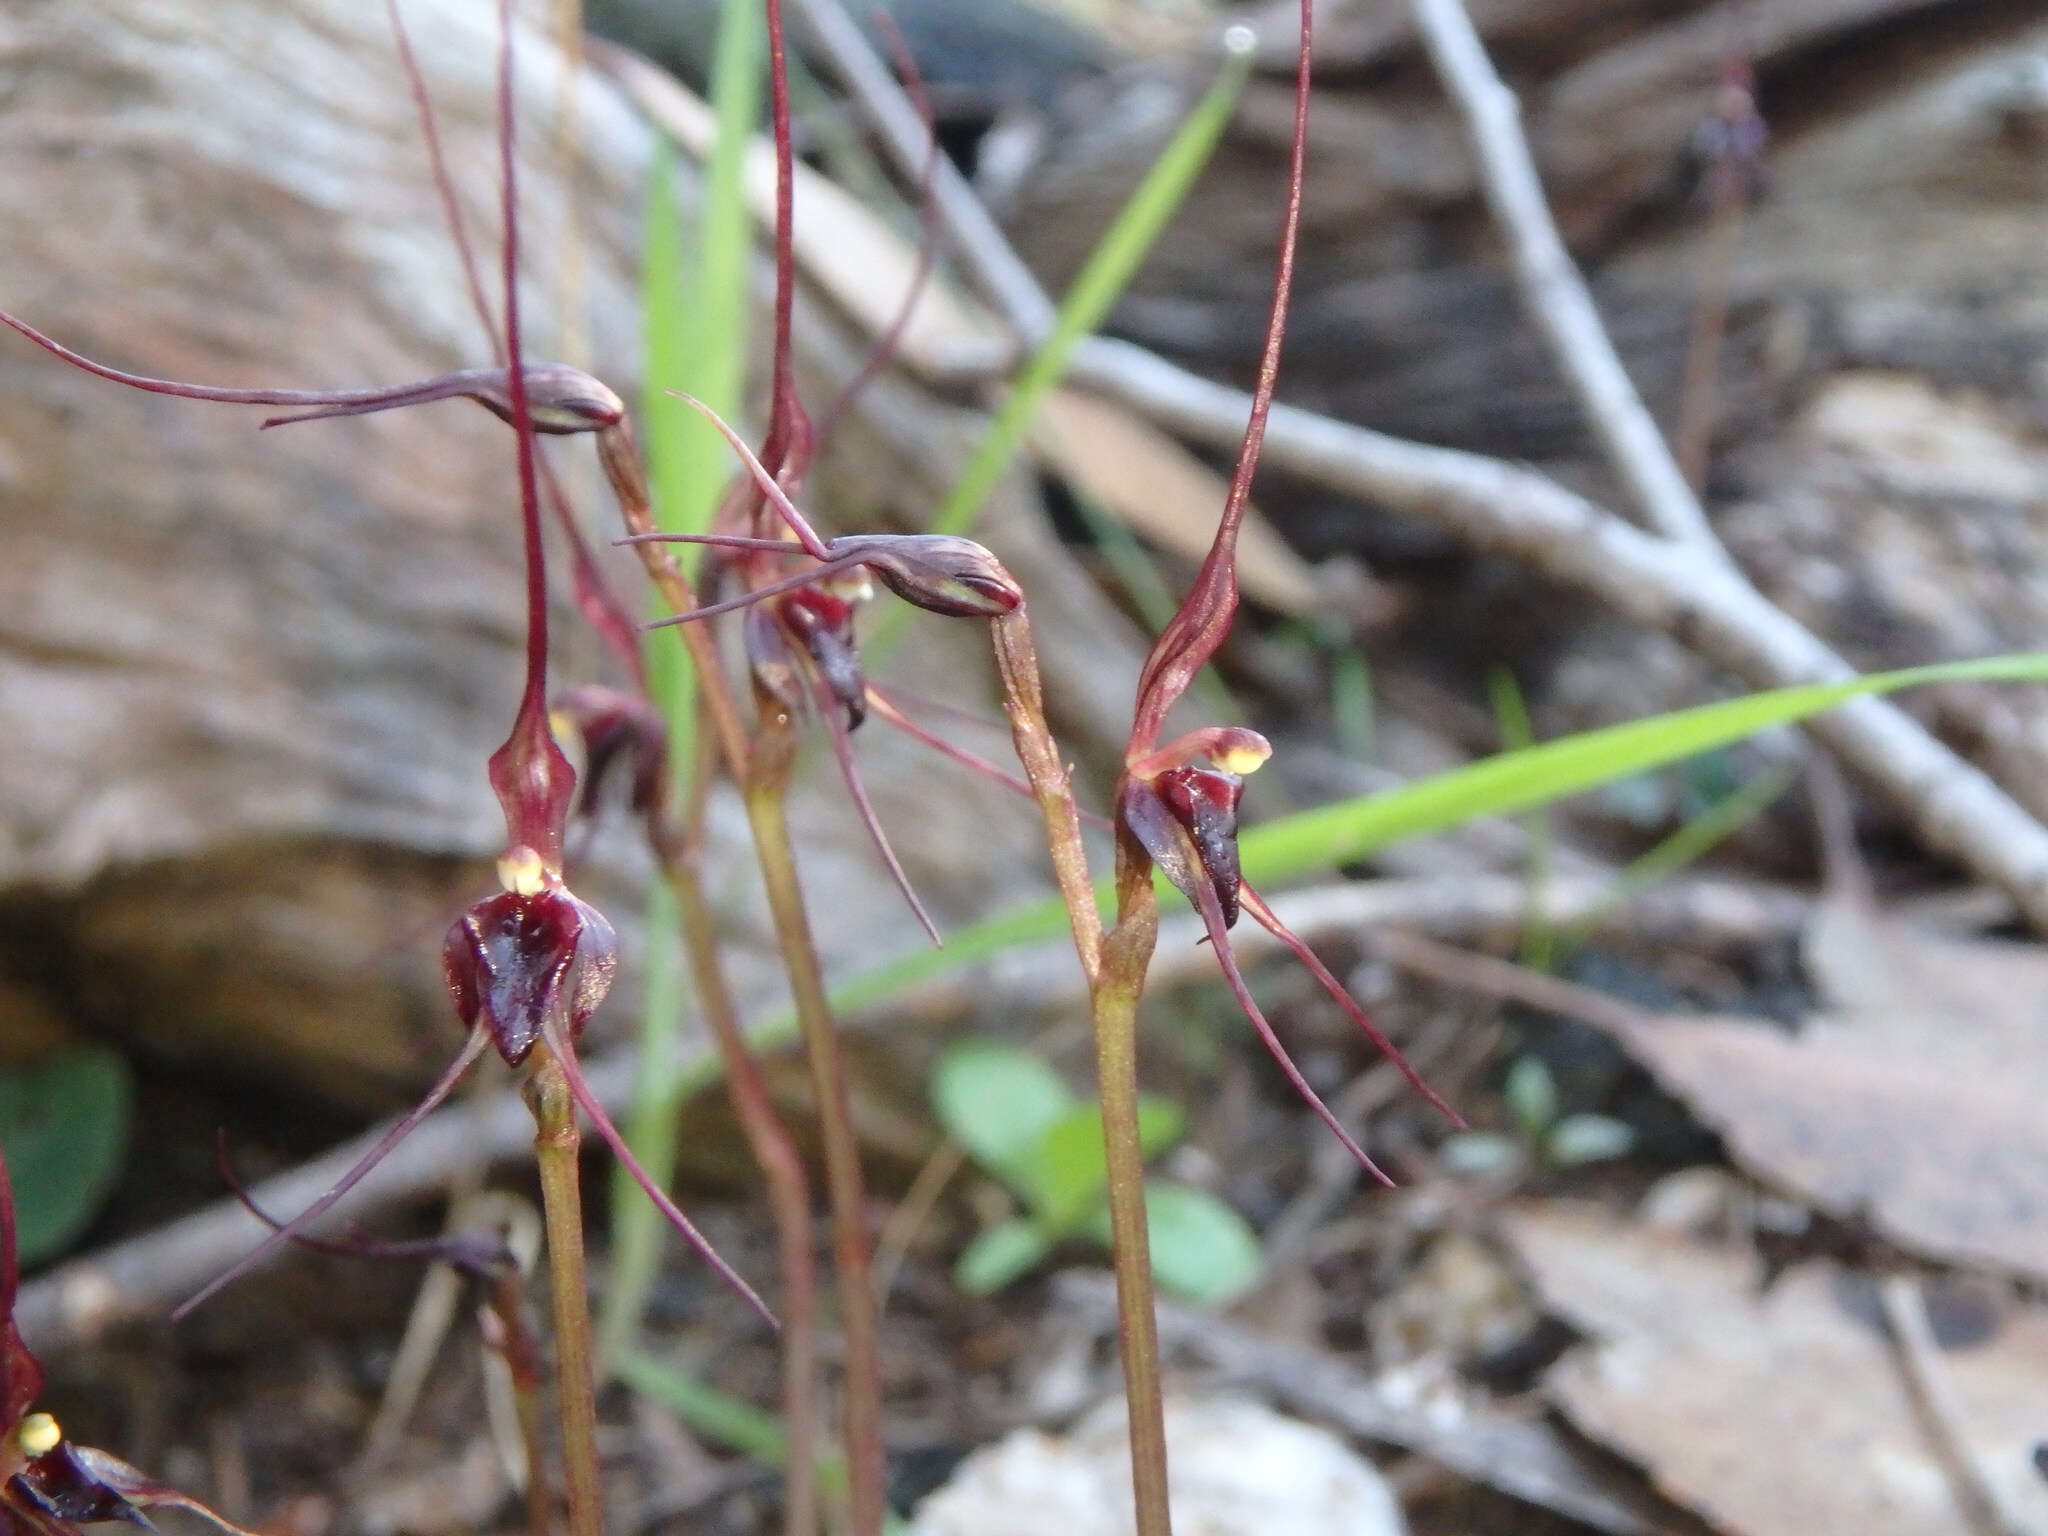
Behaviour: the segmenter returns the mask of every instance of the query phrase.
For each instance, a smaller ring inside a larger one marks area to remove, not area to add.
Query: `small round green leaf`
[[[1052,1247],[1052,1239],[1036,1224],[1020,1218],[1012,1218],[980,1232],[956,1261],[953,1273],[956,1284],[971,1295],[988,1295],[1005,1288],[1040,1263]]]
[[[1221,1307],[1240,1297],[1256,1283],[1263,1269],[1263,1254],[1257,1235],[1234,1209],[1208,1192],[1185,1186],[1161,1183],[1146,1186],[1146,1205],[1155,1279],[1162,1289],[1200,1305]]]
[[[1438,1160],[1444,1169],[1455,1176],[1473,1178],[1486,1177],[1501,1173],[1515,1165],[1523,1155],[1521,1145],[1506,1136],[1489,1132],[1466,1132],[1449,1137],[1438,1150]]]
[[[1040,1141],[1035,1166],[1033,1204],[1046,1224],[1058,1231],[1067,1231],[1089,1214],[1108,1186],[1106,1145],[1098,1105],[1086,1104],[1077,1106],[1048,1126]],[[1142,1154],[1149,1159],[1173,1144],[1185,1131],[1185,1115],[1178,1105],[1156,1096],[1142,1095],[1138,1105],[1139,1137]]]
[[[989,1042],[967,1042],[948,1049],[939,1059],[930,1082],[934,1109],[942,1125],[982,1168],[1001,1180],[1027,1202],[1035,1203],[1035,1172],[1039,1145],[1048,1127],[1072,1109],[1076,1099],[1047,1063],[1026,1049]]]
[[[1572,1167],[1624,1157],[1634,1148],[1635,1130],[1625,1122],[1603,1115],[1582,1113],[1566,1117],[1554,1126],[1545,1140],[1544,1149],[1549,1161],[1557,1167]]]
[[[1554,1080],[1548,1066],[1539,1057],[1524,1055],[1516,1058],[1508,1072],[1504,1088],[1504,1097],[1515,1120],[1525,1136],[1533,1141],[1539,1139],[1557,1117],[1557,1094]]]
[[[0,1072],[0,1148],[4,1148],[15,1202],[19,1262],[26,1268],[55,1257],[80,1236],[113,1191],[125,1159],[132,1107],[132,1085],[125,1061],[114,1051],[93,1047],[62,1054],[32,1069]]]

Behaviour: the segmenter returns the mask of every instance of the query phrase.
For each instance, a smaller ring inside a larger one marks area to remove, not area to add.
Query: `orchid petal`
[[[180,1321],[221,1290],[276,1253],[341,1200],[442,1103],[482,1053],[488,1036],[482,1029],[473,1029],[459,1052],[417,1104],[392,1126],[381,1139],[318,1200],[283,1226],[273,1231],[263,1242],[171,1312],[172,1321]]]
[[[641,1165],[583,1076],[573,1045],[552,1020],[543,1027],[543,1039],[560,1066],[572,1096],[634,1180],[676,1230],[727,1285],[770,1325],[779,1329],[780,1324],[759,1294],[737,1274]]]
[[[682,400],[703,415],[726,440],[743,462],[760,490],[775,507],[808,552],[821,561],[829,560],[832,556],[825,543],[743,439],[710,407],[694,397],[679,391],[669,391],[674,397]]]
[[[1247,884],[1240,884],[1240,899],[1243,909],[1296,956],[1388,1061],[1394,1065],[1410,1085],[1459,1129],[1468,1128],[1465,1119],[1429,1085],[1384,1034],[1378,1028],[1307,944],[1280,921],[1265,901]]]
[[[826,720],[828,735],[844,781],[861,820],[899,890],[933,943],[942,946],[943,941],[935,923],[917,895],[886,836],[861,780],[847,727],[835,711],[828,707],[821,711]]]

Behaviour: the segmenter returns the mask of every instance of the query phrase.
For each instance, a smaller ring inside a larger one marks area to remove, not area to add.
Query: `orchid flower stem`
[[[588,1303],[578,1158],[580,1143],[574,1100],[562,1067],[544,1045],[536,1047],[524,1095],[536,1122],[535,1150],[541,1185],[556,1339],[558,1394],[571,1536],[602,1536],[602,1508],[596,1440],[594,1358]]]
[[[1157,937],[1158,915],[1149,859],[1120,831],[1117,854],[1118,921],[1102,942],[1100,971],[1091,994],[1101,1108],[1106,1144],[1113,1261],[1118,1301],[1120,1353],[1126,1391],[1137,1536],[1171,1536],[1163,1403],[1138,1112],[1136,1011]]]
[[[764,1175],[779,1245],[783,1360],[783,1418],[789,1455],[784,1488],[785,1536],[812,1536],[818,1528],[816,1290],[809,1184],[800,1155],[772,1101],[768,1086],[750,1052],[725,978],[713,915],[687,848],[661,849],[664,872],[679,911],[682,932],[700,1003],[724,1060],[730,1097],[753,1155]]]
[[[878,1311],[871,1281],[863,1179],[841,1047],[803,903],[786,817],[788,777],[795,750],[795,727],[786,717],[765,716],[753,742],[753,771],[745,787],[746,807],[776,933],[790,981],[814,1089],[825,1160],[845,1352],[844,1393],[850,1527],[854,1536],[880,1536],[885,1510],[881,1424]]]

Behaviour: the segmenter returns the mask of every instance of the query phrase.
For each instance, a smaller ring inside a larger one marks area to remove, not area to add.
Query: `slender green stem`
[[[885,1515],[878,1310],[871,1283],[864,1186],[843,1056],[802,897],[786,819],[786,797],[796,740],[794,724],[785,714],[764,714],[754,739],[745,798],[754,843],[784,963],[790,982],[813,1084],[826,1167],[845,1354],[844,1395],[850,1526],[855,1536],[879,1536]]]
[[[536,1047],[524,1093],[536,1123],[535,1149],[541,1184],[556,1338],[558,1393],[568,1499],[570,1536],[602,1536],[602,1509],[596,1440],[594,1360],[589,1316],[578,1162],[580,1139],[573,1099],[560,1066],[544,1047]]]
[[[1099,1088],[1107,1154],[1113,1261],[1118,1299],[1120,1354],[1125,1382],[1138,1536],[1171,1536],[1164,1416],[1144,1185],[1144,1161],[1138,1115],[1136,1010],[1157,937],[1158,915],[1149,859],[1126,832],[1119,831],[1117,855],[1118,919],[1102,943],[1100,972],[1092,996]]]

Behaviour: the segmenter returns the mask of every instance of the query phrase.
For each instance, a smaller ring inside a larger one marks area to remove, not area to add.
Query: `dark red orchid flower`
[[[1166,716],[1227,638],[1240,600],[1234,557],[1275,387],[1294,265],[1304,170],[1310,69],[1310,9],[1302,7],[1294,134],[1273,301],[1252,409],[1216,536],[1190,591],[1156,642],[1141,672],[1124,769],[1115,794],[1115,819],[1200,914],[1209,940],[1238,1004],[1289,1081],[1365,1170],[1385,1184],[1390,1181],[1309,1085],[1243,983],[1228,933],[1242,909],[1305,963],[1324,989],[1420,1093],[1458,1125],[1464,1122],[1418,1075],[1302,940],[1283,925],[1241,874],[1236,833],[1245,777],[1270,757],[1270,745],[1257,732],[1235,727],[1206,727],[1159,745]]]
[[[888,841],[858,772],[850,735],[872,711],[925,744],[1028,795],[1022,781],[918,727],[865,678],[858,656],[854,624],[857,605],[869,595],[869,577],[919,608],[948,617],[998,618],[1016,611],[1023,601],[1022,589],[986,548],[966,538],[931,534],[820,536],[795,505],[786,488],[734,430],[698,400],[681,397],[707,417],[741,458],[762,507],[774,511],[785,534],[644,534],[620,540],[626,544],[677,542],[701,544],[723,552],[744,589],[739,595],[654,622],[654,628],[745,610],[745,654],[758,691],[794,717],[821,716],[850,796],[892,878],[934,943],[940,936]],[[792,559],[808,563],[786,574],[782,563]],[[784,459],[800,467],[803,455],[794,452]]]
[[[149,1528],[151,1508],[181,1508],[236,1536],[249,1535],[192,1497],[161,1484],[110,1453],[73,1443],[50,1414],[33,1410],[44,1380],[40,1364],[22,1341],[14,1317],[19,1282],[14,1207],[4,1157],[0,1157],[0,1528],[13,1536],[75,1536],[83,1526],[118,1521]]]

